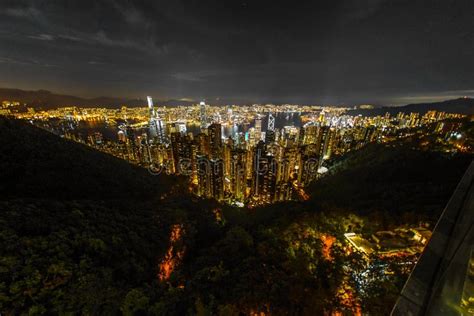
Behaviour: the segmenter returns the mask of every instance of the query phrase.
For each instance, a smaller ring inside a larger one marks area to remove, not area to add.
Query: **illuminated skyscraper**
[[[220,124],[214,123],[208,127],[209,140],[210,146],[210,150],[211,158],[215,159],[220,158],[221,158],[222,142],[222,127]]]
[[[200,104],[200,124],[201,130],[203,133],[207,127],[207,120],[206,105],[204,101],[201,101]]]
[[[257,115],[257,116],[255,119],[255,142],[257,143],[261,140],[262,126],[262,120],[260,116],[261,115]]]
[[[210,177],[209,175],[211,174],[210,165],[209,161],[205,155],[197,155],[196,160],[197,167],[198,191],[198,195],[202,197],[211,197],[210,181]]]
[[[145,166],[147,166],[152,162],[152,158],[151,154],[150,147],[148,144],[148,138],[146,133],[144,133],[140,136],[139,149],[139,153],[140,163]]]
[[[269,145],[275,142],[275,132],[272,130],[267,130],[266,134],[265,135],[265,144],[268,145]]]
[[[148,96],[147,97],[148,105],[150,118],[149,121],[149,130],[150,138],[155,139],[160,143],[164,143],[165,141],[165,130],[163,121],[160,118],[158,114],[154,109],[154,107],[152,97]]]
[[[156,117],[150,119],[150,126],[149,130],[150,134],[150,137],[155,139],[160,143],[164,143],[166,139],[165,127],[163,122],[160,118]]]
[[[248,142],[250,146],[252,146],[256,145],[257,142],[258,144],[258,141],[256,141],[255,132],[255,128],[253,127],[251,127],[247,132],[245,136],[245,137]]]
[[[225,169],[224,168],[225,173],[225,177],[229,177],[231,170],[232,151],[234,148],[234,143],[233,139],[229,137],[226,141],[223,147],[223,157]],[[226,189],[230,187],[230,183],[226,181]]]
[[[175,172],[179,174],[189,174],[191,170],[192,152],[193,147],[192,144],[192,140],[187,135],[183,135],[179,132],[171,133],[171,146],[173,154],[173,159]]]
[[[197,166],[197,175],[198,183],[197,192],[199,196],[217,199],[215,200],[222,201],[224,198],[224,167],[222,159],[209,159],[205,156],[201,155],[198,155],[196,160]]]
[[[147,100],[149,111],[150,118],[153,118],[155,115],[153,101],[151,96],[147,96]]]
[[[199,133],[195,138],[197,146],[197,150],[200,155],[204,155],[205,156],[209,155],[210,151],[209,136],[204,133]]]
[[[267,159],[268,169],[268,170],[263,176],[263,187],[262,185],[263,190],[261,192],[262,198],[265,203],[272,203],[274,200],[276,184],[276,172],[275,168],[276,164],[276,161],[272,155],[267,154],[265,158]]]
[[[318,128],[316,125],[312,124],[306,124],[304,127],[304,133],[303,144],[305,145],[312,144],[316,144],[317,142],[317,136]]]
[[[273,197],[275,186],[276,177],[275,176],[275,161],[273,156],[267,154],[265,150],[265,145],[263,141],[260,141],[255,148],[254,153],[252,185],[252,192],[253,198],[261,202],[265,203],[269,203],[273,201]]]
[[[268,117],[267,134],[268,132],[269,131],[273,131],[274,133],[275,129],[275,118],[270,112],[268,116]]]
[[[329,127],[325,126],[319,126],[317,130],[316,145],[316,150],[318,154],[319,157],[322,158],[324,154],[324,143],[326,138],[329,131]],[[321,161],[322,164],[322,159],[320,159]]]
[[[332,127],[330,128],[329,128],[325,138],[324,141],[323,149],[321,158],[325,160],[331,158],[336,133],[336,129]]]
[[[231,152],[232,157],[230,173],[229,177],[230,179],[230,191],[235,200],[243,203],[246,198],[247,185],[246,176],[246,167],[247,151],[240,149],[236,149]]]
[[[138,147],[136,143],[135,133],[133,129],[129,126],[126,127],[127,147],[127,154],[130,160],[135,162],[138,156],[137,149]]]
[[[209,175],[209,180],[211,192],[212,197],[221,202],[224,198],[224,165],[222,159],[211,159],[210,162],[211,172]]]

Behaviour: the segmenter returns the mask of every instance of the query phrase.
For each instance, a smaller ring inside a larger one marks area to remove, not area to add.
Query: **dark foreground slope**
[[[127,293],[137,286],[151,287],[156,283],[157,263],[166,251],[168,243],[172,211],[160,201],[161,193],[171,191],[170,178],[152,176],[146,171],[104,154],[92,150],[84,146],[67,141],[22,122],[0,119],[0,311],[1,315],[74,313],[93,314],[112,314],[120,312]]]
[[[352,211],[361,214],[369,214],[375,211],[385,212],[394,217],[399,219],[403,213],[412,213],[436,220],[448,201],[460,179],[474,157],[472,154],[450,154],[438,152],[418,150],[413,143],[402,143],[395,146],[371,145],[356,152],[351,153],[344,158],[331,169],[332,175],[327,176],[313,184],[309,189],[314,202],[320,205]]]
[[[67,199],[97,199],[120,198],[153,198],[167,192],[175,179],[164,175],[156,176],[151,176],[145,169],[133,166],[122,160],[100,152],[86,146],[62,139],[50,133],[25,122],[0,118],[0,197],[15,197]]]

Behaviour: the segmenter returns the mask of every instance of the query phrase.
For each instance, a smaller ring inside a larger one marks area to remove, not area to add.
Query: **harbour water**
[[[119,125],[125,123],[124,121],[117,122],[112,124],[102,120],[96,120],[92,121],[80,121],[74,124],[69,124],[63,121],[63,126],[70,131],[79,135],[86,136],[98,132],[102,134],[105,139],[116,141],[117,139],[117,134],[119,130]],[[290,126],[301,127],[302,125],[301,117],[300,113],[294,112],[282,113],[274,114],[275,120],[275,128],[281,129],[285,126]],[[227,138],[232,137],[239,133],[245,133],[251,128],[255,126],[255,120],[254,120],[247,124],[223,124],[223,136]],[[200,125],[196,123],[188,123],[186,126],[187,132],[191,132],[195,135],[200,132]],[[266,131],[268,123],[268,115],[262,116],[262,131]],[[142,128],[137,130],[140,132],[146,133],[146,128]]]

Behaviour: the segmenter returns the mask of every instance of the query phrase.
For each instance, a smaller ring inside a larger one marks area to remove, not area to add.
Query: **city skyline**
[[[154,176],[163,173],[183,176],[188,179],[188,191],[198,196],[234,206],[251,208],[285,201],[310,199],[305,189],[325,175],[332,162],[373,143],[385,144],[401,142],[416,137],[437,137],[441,149],[450,152],[467,152],[471,150],[468,139],[464,133],[459,132],[461,124],[448,122],[469,117],[461,114],[432,110],[425,113],[405,112],[405,107],[395,116],[387,112],[382,115],[364,116],[353,113],[350,108],[290,105],[214,106],[202,102],[191,106],[166,107],[155,106],[152,96],[146,96],[147,106],[130,108],[123,105],[120,109],[68,107],[46,110],[36,110],[13,101],[3,101],[0,114],[9,115],[28,121],[61,136],[89,146],[145,168]]]

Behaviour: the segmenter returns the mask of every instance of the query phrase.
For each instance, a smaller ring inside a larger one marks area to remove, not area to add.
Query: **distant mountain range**
[[[58,94],[45,90],[29,91],[17,89],[4,88],[0,88],[0,100],[9,100],[22,102],[36,108],[47,109],[66,106],[97,107],[116,108],[125,105],[129,107],[137,107],[146,105],[146,99],[130,99],[109,97],[83,98],[75,96]],[[361,114],[367,116],[383,115],[387,112],[395,115],[399,112],[418,112],[423,114],[430,110],[433,110],[473,115],[474,113],[474,99],[470,98],[460,98],[441,102],[412,104],[396,107],[378,107],[371,109],[360,109],[350,110],[349,113],[353,115]],[[166,106],[191,105],[197,103],[186,100],[181,100],[172,99],[168,100],[154,100],[155,105]]]
[[[400,112],[410,113],[411,112],[417,112],[423,114],[431,110],[442,111],[452,113],[457,113],[470,115],[474,115],[474,99],[470,98],[460,98],[456,99],[433,103],[425,103],[411,104],[403,106],[397,107],[381,107],[370,109],[362,109],[350,110],[349,113],[353,115],[361,114],[365,116],[372,116],[383,115],[388,112],[389,114],[395,115]]]
[[[131,107],[145,106],[147,102],[146,99],[129,99],[109,97],[83,98],[75,96],[58,94],[45,90],[29,91],[18,89],[0,88],[0,100],[6,100],[17,101],[28,104],[30,106],[37,108],[48,109],[66,106],[97,107],[116,108],[124,105]],[[190,105],[194,102],[170,99],[172,100],[155,100],[154,102],[158,105],[172,106],[183,105]]]

